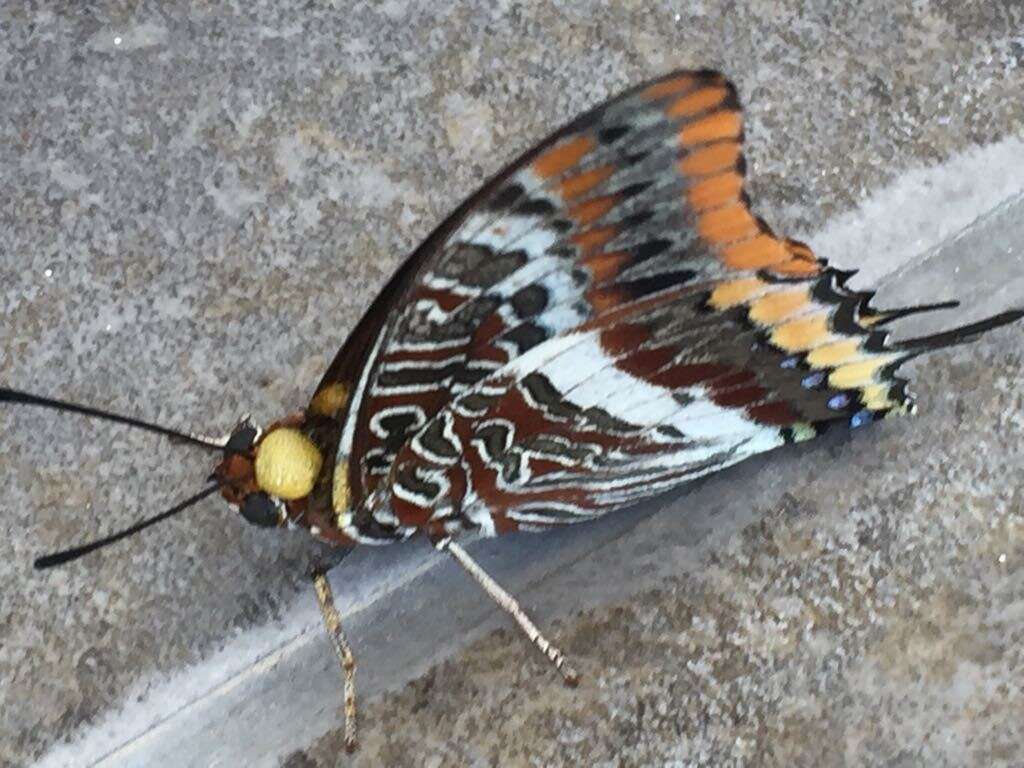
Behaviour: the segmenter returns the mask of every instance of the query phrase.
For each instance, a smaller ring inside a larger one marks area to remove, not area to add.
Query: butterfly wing
[[[987,329],[1020,319],[1024,312],[1013,311],[933,336],[892,343],[877,325],[918,308],[879,313],[869,308],[869,295],[844,289],[841,274],[827,267],[816,277],[779,280],[766,271],[751,277],[670,286],[599,312],[594,318],[527,351],[448,404],[398,452],[385,490],[374,498],[368,511],[404,531],[425,529],[436,537],[473,529],[489,535],[520,529],[537,529],[584,520],[649,497],[788,442],[810,440],[833,422],[855,427],[914,407],[897,367],[922,352],[970,340]],[[727,301],[739,280],[758,280],[760,288],[737,305]]]
[[[581,519],[633,501],[788,441],[806,439],[835,419],[857,426],[912,405],[895,368],[908,357],[947,338],[889,346],[883,323],[919,308],[884,313],[870,307],[871,294],[846,289],[848,274],[830,268],[803,244],[778,237],[751,212],[743,186],[742,117],[734,88],[719,73],[681,71],[635,88],[578,118],[514,163],[459,209],[408,261],[377,305],[376,332],[362,336],[361,371],[343,421],[336,473],[345,473],[350,513],[341,513],[341,524],[354,535],[373,529],[383,539],[425,528],[452,530],[474,526],[491,532]]]
[[[594,317],[602,309],[669,285],[716,278],[730,269],[776,265],[780,274],[811,274],[821,267],[810,255],[764,234],[767,229],[750,214],[742,197],[741,115],[733,87],[717,72],[677,72],[629,91],[571,122],[511,165],[458,210],[406,262],[332,366],[318,391],[318,397],[342,380],[351,394],[345,410],[338,469],[347,472],[349,493],[355,503],[373,491],[389,471],[396,452],[455,396],[532,348]],[[709,244],[739,244],[721,260],[709,258]]]

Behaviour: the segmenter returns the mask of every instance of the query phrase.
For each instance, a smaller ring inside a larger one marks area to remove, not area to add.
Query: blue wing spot
[[[804,378],[801,383],[804,388],[810,389],[814,389],[820,386],[825,380],[825,372],[817,372]]]
[[[828,400],[827,404],[830,409],[835,410],[841,410],[848,406],[850,400],[849,395],[842,393],[834,396]]]
[[[854,414],[850,419],[850,427],[853,429],[869,424],[874,420],[874,415],[871,410],[863,409]]]

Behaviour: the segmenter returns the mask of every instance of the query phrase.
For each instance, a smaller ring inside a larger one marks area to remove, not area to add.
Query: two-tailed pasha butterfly
[[[807,245],[775,235],[750,209],[744,189],[743,126],[735,89],[722,75],[709,71],[679,71],[633,88],[572,121],[508,166],[461,206],[413,252],[379,294],[329,367],[306,409],[260,429],[244,421],[227,438],[216,440],[5,388],[0,401],[57,407],[151,430],[223,453],[206,490],[170,510],[105,539],[40,559],[37,568],[59,565],[165,518],[217,491],[251,524],[269,527],[299,527],[336,546],[383,545],[418,535],[455,557],[514,618],[571,683],[576,675],[517,605],[456,543],[460,535],[535,531],[594,518],[787,443],[809,440],[831,425],[857,427],[915,407],[897,368],[916,355],[967,340],[1024,315],[1015,310],[931,336],[892,342],[884,326],[911,313],[956,306],[954,302],[880,311],[871,306],[872,293],[846,288],[850,274],[828,266]],[[323,573],[314,580],[324,619],[344,668],[348,745],[355,746],[354,661]]]

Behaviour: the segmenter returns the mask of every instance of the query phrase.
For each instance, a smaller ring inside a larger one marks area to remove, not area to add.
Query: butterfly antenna
[[[75,413],[122,424],[163,435],[173,440],[184,442],[219,451],[225,447],[225,442],[195,434],[181,431],[144,421],[139,419],[69,402],[48,398],[9,388],[0,387],[0,403],[12,403],[37,406],[67,412]]]
[[[220,484],[214,484],[167,510],[151,517],[142,520],[116,533],[89,543],[77,546],[41,557],[34,561],[34,567],[39,570],[44,570],[70,562],[99,549],[121,540],[173,516],[187,509],[220,489]]]

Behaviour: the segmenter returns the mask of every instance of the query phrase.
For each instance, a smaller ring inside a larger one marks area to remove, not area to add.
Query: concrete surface
[[[5,382],[210,431],[224,429],[244,410],[265,421],[301,404],[339,343],[402,254],[483,177],[556,123],[627,84],[675,66],[717,66],[734,77],[748,106],[752,192],[760,212],[782,232],[814,233],[908,171],[1023,132],[1024,18],[1018,3],[791,3],[544,4],[426,3],[192,5],[151,3],[3,7],[0,43],[0,307],[3,311],[0,375]],[[588,675],[582,691],[567,696],[509,632],[489,636],[407,688],[367,704],[363,764],[721,763],[806,761],[923,764],[1020,764],[1022,500],[1013,479],[1021,465],[1021,334],[1010,330],[918,367],[923,416],[744,466],[663,507],[639,541],[624,534],[648,509],[578,535],[488,543],[502,577],[527,556],[540,581],[525,598]],[[269,536],[230,518],[216,502],[80,565],[39,578],[29,568],[35,554],[117,527],[194,489],[208,470],[204,456],[119,429],[25,411],[2,411],[0,469],[7,490],[0,548],[0,761],[24,765],[67,739],[93,737],[110,715],[253,637],[254,653],[296,633],[294,617],[309,615],[302,574],[318,549],[300,536]],[[399,590],[383,613],[353,622],[367,688],[385,688],[402,680],[388,660],[419,659],[401,668],[414,675],[451,653],[443,628],[481,634],[495,623],[483,599],[463,591],[461,577],[445,565]],[[259,751],[264,764],[335,764],[337,741],[310,742],[336,721],[327,693],[299,739]],[[984,264],[1001,284],[1021,277],[1020,237],[1004,226]],[[362,586],[346,606],[373,604],[372,558],[362,552],[342,578]],[[958,297],[968,295],[976,274],[925,273]],[[385,555],[379,567],[414,575],[418,551]],[[579,563],[545,578],[544,556],[562,557],[577,547]],[[890,258],[910,270],[922,252],[907,236]],[[982,187],[1022,175],[1006,162],[974,182]],[[286,690],[258,711],[266,719],[289,711]],[[940,230],[960,211],[955,201],[934,213]],[[902,204],[924,221],[911,187]],[[468,616],[440,616],[441,599]]]

